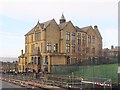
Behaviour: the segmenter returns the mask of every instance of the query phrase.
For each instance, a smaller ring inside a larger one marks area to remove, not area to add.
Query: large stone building
[[[58,25],[54,19],[41,23],[38,21],[34,28],[29,31],[25,36],[25,52],[23,55],[23,49],[22,51],[22,55],[19,56],[19,72],[26,72],[30,71],[33,72],[37,72],[42,71],[51,72],[51,67],[57,65],[65,65],[74,64],[82,60],[95,57],[99,57],[101,55],[102,45],[102,38],[97,26],[94,26],[94,28],[91,26],[80,28],[78,26],[74,26],[72,22],[71,21],[67,21],[67,23],[63,14],[60,19],[60,23]]]

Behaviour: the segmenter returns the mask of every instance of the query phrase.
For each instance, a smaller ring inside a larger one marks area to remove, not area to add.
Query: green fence
[[[113,81],[111,82],[117,83],[118,81],[118,76],[117,72],[118,64],[105,64],[103,65],[96,65],[82,66],[74,66],[76,65],[72,66],[53,66],[52,69],[52,74],[57,75],[63,75],[69,77],[67,76],[72,76],[73,73],[74,75],[74,77],[82,77],[86,79],[93,80],[93,78],[96,79],[97,82],[98,79],[102,81],[103,80],[107,79],[111,79]]]

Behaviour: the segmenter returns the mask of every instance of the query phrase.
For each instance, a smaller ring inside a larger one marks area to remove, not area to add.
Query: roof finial
[[[39,18],[38,21],[37,23],[39,23]]]
[[[62,11],[62,15],[60,19],[60,24],[66,22],[66,20]]]
[[[62,13],[61,19],[65,19],[63,12]]]

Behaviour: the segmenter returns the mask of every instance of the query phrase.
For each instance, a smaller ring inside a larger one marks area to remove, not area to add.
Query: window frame
[[[38,41],[40,40],[40,32],[41,34],[40,29],[36,29],[35,34],[35,40]]]
[[[72,41],[75,41],[75,32],[72,32]]]
[[[70,43],[66,43],[66,52],[69,53],[70,53]]]
[[[70,41],[70,32],[66,32],[66,40],[69,41]]]
[[[77,35],[77,44],[80,45],[81,43],[81,34],[79,32]]]
[[[58,52],[58,45],[59,44],[55,43],[53,48],[54,52]]]
[[[49,43],[51,42],[47,43],[47,52],[51,52],[51,43]]]

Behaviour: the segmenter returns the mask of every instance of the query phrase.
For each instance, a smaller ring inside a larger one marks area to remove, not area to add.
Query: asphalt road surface
[[[10,83],[3,81],[0,80],[0,81],[2,84],[2,88],[23,88],[23,87]]]
[[[10,83],[3,81],[0,80],[0,90],[43,90],[45,89],[37,88],[29,88],[21,87],[21,86]],[[2,87],[1,88],[1,86],[2,86]]]

